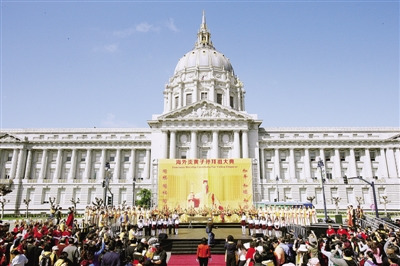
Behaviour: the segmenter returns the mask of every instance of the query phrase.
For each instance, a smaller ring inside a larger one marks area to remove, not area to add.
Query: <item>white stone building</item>
[[[67,129],[9,129],[0,131],[0,183],[12,184],[13,193],[6,195],[5,212],[25,211],[24,199],[32,199],[29,207],[33,212],[48,211],[49,205],[45,203],[53,196],[56,204],[66,207],[71,205],[71,199],[81,199],[76,208],[82,209],[96,198],[103,198],[106,162],[110,163],[110,188],[114,195],[113,204],[117,205],[126,200],[127,204],[133,204],[135,194],[143,187],[153,191],[153,202],[157,202],[158,159],[171,158],[253,158],[253,197],[255,201],[274,201],[278,196],[280,201],[306,201],[308,196],[316,196],[314,203],[319,210],[323,208],[321,176],[325,179],[324,186],[328,210],[336,208],[330,198],[338,196],[342,198],[341,209],[350,204],[357,205],[357,197],[366,211],[370,209],[373,199],[372,186],[358,179],[350,179],[348,186],[343,183],[343,175],[349,178],[360,176],[368,182],[374,182],[379,203],[383,194],[389,197],[388,209],[399,210],[400,172],[400,128],[275,128],[261,127],[262,121],[256,115],[245,112],[245,93],[243,83],[236,77],[229,59],[214,49],[204,15],[194,48],[179,60],[174,72],[164,90],[164,112],[153,116],[147,129],[117,129],[113,128]],[[324,165],[321,172],[317,162],[321,159]],[[381,211],[384,205],[378,204]]]

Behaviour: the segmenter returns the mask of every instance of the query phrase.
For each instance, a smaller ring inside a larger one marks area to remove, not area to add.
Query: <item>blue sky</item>
[[[237,76],[243,81],[246,92],[246,111],[261,118],[265,127],[399,127],[399,1],[393,1],[207,1],[185,2],[156,1],[152,2],[132,1],[15,1],[1,1],[1,128],[80,128],[103,127],[146,127],[152,115],[163,111],[163,91],[179,59],[193,48],[201,21],[202,9],[206,12],[207,23],[214,46],[229,58]]]

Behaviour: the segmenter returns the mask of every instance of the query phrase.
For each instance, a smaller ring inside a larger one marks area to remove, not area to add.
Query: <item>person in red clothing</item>
[[[200,266],[207,266],[208,264],[208,260],[211,259],[211,254],[209,245],[207,243],[207,239],[203,237],[201,241],[201,244],[198,245],[197,250],[197,259],[199,263]]]
[[[250,246],[247,251],[246,256],[246,264],[244,265],[253,266],[254,264],[254,255],[256,252],[255,246],[256,248],[256,242],[252,241],[251,243],[250,241]]]
[[[349,234],[347,230],[342,227],[344,226],[340,225],[339,226],[339,230],[338,228],[337,233],[339,236],[346,235],[347,238],[349,238]]]
[[[336,234],[335,228],[334,230],[332,226],[333,225],[328,225],[328,229],[326,231],[326,235],[328,236],[332,236]]]

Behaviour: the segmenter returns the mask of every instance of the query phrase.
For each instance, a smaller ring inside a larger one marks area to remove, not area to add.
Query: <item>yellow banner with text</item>
[[[178,207],[183,208],[212,208],[221,210],[227,208],[247,208],[252,205],[252,182],[251,159],[160,159],[159,164],[158,189],[158,208],[163,208],[167,207],[171,209]]]

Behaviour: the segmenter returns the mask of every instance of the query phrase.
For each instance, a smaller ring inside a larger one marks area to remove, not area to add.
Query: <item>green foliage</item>
[[[141,189],[137,195],[137,198],[139,198],[139,200],[137,200],[135,205],[144,207],[149,208],[151,204],[151,196],[152,194],[150,190],[146,189]]]

